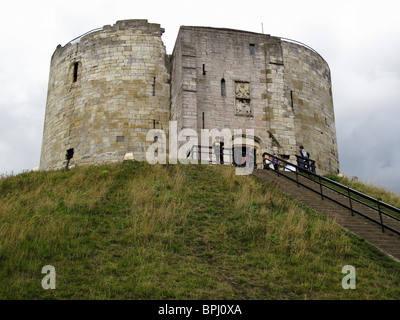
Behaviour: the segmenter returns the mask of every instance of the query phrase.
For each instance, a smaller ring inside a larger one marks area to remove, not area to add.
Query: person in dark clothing
[[[265,153],[262,155],[263,159],[263,169],[269,170],[270,169],[269,166],[271,162],[267,155],[267,153]]]
[[[212,146],[216,157],[216,162],[220,164],[223,164],[223,150],[224,142],[222,142],[219,136],[217,136],[215,141]]]
[[[309,155],[302,145],[300,147],[300,157],[301,155],[302,159],[300,159],[300,167],[303,169],[307,169],[308,165],[307,167],[308,159]]]
[[[272,159],[271,159],[274,169],[275,170],[279,170],[279,166],[278,159],[276,157],[276,153],[274,153]]]

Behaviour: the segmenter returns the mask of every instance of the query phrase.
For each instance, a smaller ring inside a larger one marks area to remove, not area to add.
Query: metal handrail
[[[373,202],[377,204],[377,207],[382,207],[382,206],[388,209],[396,212],[400,214],[400,210],[397,208],[386,203],[382,202],[379,200],[371,197],[358,191],[351,188],[338,183],[332,180],[322,177],[323,179],[328,180],[328,182],[346,189],[348,193],[353,193],[369,201]],[[364,205],[372,209],[377,210],[379,210],[378,209],[372,206],[367,203],[363,202],[356,198],[351,198],[352,200]],[[336,189],[330,187],[326,185],[324,185],[325,187],[342,195],[349,197],[344,193],[343,193]],[[388,215],[395,220],[400,222],[400,218],[395,217],[388,214],[383,211],[382,213]]]
[[[84,34],[81,35],[73,39],[68,42],[67,41],[67,45],[69,43],[75,42],[74,41],[83,37],[93,32],[103,30],[103,27],[99,27],[101,28],[96,28],[84,33]]]
[[[290,180],[297,183],[298,186],[302,186],[320,195],[322,199],[327,198],[336,203],[350,210],[352,215],[355,213],[381,226],[384,233],[386,228],[387,229],[395,233],[400,235],[400,230],[394,229],[394,228],[383,223],[383,215],[394,220],[400,222],[400,219],[384,211],[383,208],[388,209],[400,215],[400,209],[383,202],[339,183],[330,179],[323,177],[313,172],[304,169],[285,160],[268,153],[264,153],[269,156],[274,157],[278,160],[279,167],[283,167],[287,170],[296,173],[296,178],[294,179],[277,170],[276,171],[279,177],[281,175]],[[377,220],[355,209],[353,205],[354,201],[378,212],[380,221]],[[323,187],[327,188],[349,199],[349,206],[323,193]],[[307,175],[300,175],[315,183],[318,183],[320,187],[319,190],[314,189],[299,181],[300,171]],[[326,184],[330,184],[340,189],[347,191],[347,194],[331,187]],[[371,202],[377,205],[376,207],[372,206],[366,202]],[[365,200],[365,202],[359,199],[355,198],[354,195]],[[281,162],[285,164],[285,166],[281,166]],[[290,169],[292,166],[295,170]],[[325,181],[325,184],[321,183]]]
[[[400,216],[400,209],[390,205],[344,185],[330,179],[321,176],[315,173],[315,170],[308,170],[300,167],[290,162],[268,153],[264,153],[264,155],[275,157],[278,161],[278,166],[292,172],[295,172],[296,178],[294,179],[284,174],[279,170],[275,170],[279,176],[282,175],[286,178],[320,195],[322,199],[326,198],[350,210],[352,215],[356,214],[381,226],[383,233],[386,229],[400,235],[400,230],[395,229],[387,224],[383,223],[383,215],[400,223],[400,219],[384,211],[384,209],[391,210]],[[205,147],[201,145],[194,145],[187,153],[187,157],[193,157],[197,152],[198,160],[203,160],[203,161],[213,153],[212,146]],[[354,201],[366,207],[376,211],[379,215],[379,221],[361,212],[354,208]],[[331,197],[323,192],[323,188],[326,188],[349,199],[349,206]],[[319,185],[319,191],[303,183],[299,179],[300,172],[306,174],[301,176]],[[223,155],[228,155],[232,158],[233,153],[230,148],[223,148]],[[229,162],[235,165],[233,159],[231,158]],[[375,207],[366,202],[374,203],[377,206]],[[334,185],[337,189],[330,186],[328,184]],[[309,159],[311,164],[315,160]],[[206,158],[201,155],[206,154]]]
[[[303,162],[309,170],[315,173],[316,173],[316,171],[315,160],[313,160],[309,158],[298,155],[296,155],[297,159],[297,166],[300,167],[301,167],[300,164],[301,163]]]
[[[286,41],[286,42],[290,42],[301,45],[302,46],[312,51],[317,54],[325,61],[325,60],[322,56],[321,54],[311,47],[303,43],[292,39],[281,37],[280,38],[280,39]]]
[[[213,153],[213,149],[212,146],[207,146],[207,147],[200,145],[193,145],[190,150],[189,149],[186,155],[187,158],[191,157],[193,159],[194,156],[196,153],[201,156],[199,156],[198,160],[207,160],[208,157]],[[223,155],[229,155],[231,158],[232,156],[232,150],[229,148],[222,148],[223,152]],[[204,159],[202,156],[202,154],[206,154],[208,156]],[[230,159],[230,163],[233,163],[232,159]],[[202,149],[206,149],[207,150],[203,152]]]

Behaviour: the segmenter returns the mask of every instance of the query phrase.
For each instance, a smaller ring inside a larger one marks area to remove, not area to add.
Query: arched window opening
[[[226,87],[225,80],[226,79],[222,78],[221,83],[221,94],[224,98],[226,95]]]
[[[255,44],[250,44],[250,54],[253,55],[255,54]]]

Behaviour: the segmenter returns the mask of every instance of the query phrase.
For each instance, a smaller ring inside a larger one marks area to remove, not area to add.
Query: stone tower
[[[255,130],[255,143],[257,154],[257,162],[261,162],[263,152],[274,152],[295,163],[300,144],[306,149],[316,161],[317,173],[339,172],[338,155],[330,73],[329,66],[321,56],[312,49],[298,42],[290,41],[268,35],[237,30],[203,27],[181,26],[172,56],[171,119],[178,121],[178,130],[183,128],[206,129],[219,129],[228,128],[232,131],[237,128],[251,128]]]
[[[318,173],[339,172],[339,166],[330,72],[328,64],[316,51],[298,42],[264,34],[229,29],[181,26],[173,52],[169,57],[160,38],[165,29],[144,20],[124,20],[82,36],[62,47],[58,46],[52,57],[51,64],[40,167],[44,170],[62,168],[68,165],[97,164],[124,160],[125,153],[133,153],[136,160],[145,160],[146,151],[153,142],[146,141],[146,135],[150,129],[162,129],[168,137],[169,120],[177,121],[178,130],[187,128],[196,130],[199,137],[201,129],[254,129],[255,148],[258,163],[263,152],[275,152],[294,163],[299,146],[303,145],[315,160]]]
[[[170,85],[169,62],[161,37],[164,30],[157,24],[148,23],[147,20],[126,20],[90,33],[75,40],[62,47],[58,46],[51,59],[51,63],[40,166],[43,170],[64,168],[69,157],[69,165],[94,164],[108,162],[123,161],[125,153],[133,153],[136,160],[144,160],[147,148],[150,143],[145,141],[148,129],[157,128],[168,130]]]

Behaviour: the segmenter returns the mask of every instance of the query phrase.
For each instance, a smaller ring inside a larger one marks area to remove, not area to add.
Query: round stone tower
[[[63,47],[59,45],[52,56],[51,62],[40,165],[41,170],[58,169],[70,165],[93,164],[122,161],[126,153],[132,153],[136,160],[144,160],[147,149],[152,142],[146,142],[146,135],[149,130],[155,128],[168,132],[168,126],[170,102],[170,87],[169,60],[161,38],[164,31],[159,24],[152,24],[145,20],[124,20],[88,33],[72,41]]]

